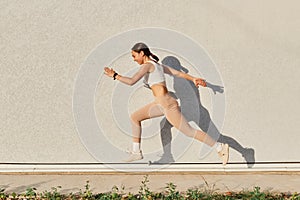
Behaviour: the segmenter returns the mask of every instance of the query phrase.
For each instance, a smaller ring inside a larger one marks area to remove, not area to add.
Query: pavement
[[[64,172],[62,173],[58,172],[44,173],[46,172],[16,173],[0,173],[0,187],[9,193],[15,192],[20,194],[25,192],[28,187],[36,188],[37,192],[50,191],[52,187],[62,186],[59,190],[63,194],[75,193],[85,189],[85,186],[88,180],[93,193],[108,192],[115,186],[121,189],[125,192],[130,192],[137,193],[142,182],[147,174],[149,182],[148,185],[151,191],[159,192],[163,191],[167,183],[174,183],[179,191],[185,191],[190,188],[197,188],[205,190],[212,190],[218,192],[253,190],[254,187],[260,187],[261,191],[280,192],[300,192],[300,172],[250,172],[208,172],[149,172],[127,173],[117,172],[113,173],[87,172],[78,172],[72,173]]]

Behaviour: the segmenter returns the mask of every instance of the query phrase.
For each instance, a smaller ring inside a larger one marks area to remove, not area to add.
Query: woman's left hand
[[[194,78],[193,81],[196,87],[198,88],[199,86],[200,85],[204,87],[208,86],[207,85],[205,80],[200,78]]]
[[[113,77],[113,76],[115,72],[112,68],[105,67],[104,70],[104,72],[107,76],[112,77]]]

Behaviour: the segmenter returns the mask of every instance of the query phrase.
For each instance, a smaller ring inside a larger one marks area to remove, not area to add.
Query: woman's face
[[[140,53],[133,51],[131,51],[132,56],[134,61],[141,65],[142,64],[144,63],[144,53],[142,50]]]

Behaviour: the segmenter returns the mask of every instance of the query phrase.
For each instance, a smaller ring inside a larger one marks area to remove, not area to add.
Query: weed
[[[112,199],[119,199],[120,195],[119,194],[119,189],[115,184],[112,188],[111,195]]]
[[[17,199],[18,196],[14,191],[11,195],[12,199],[11,197],[12,200]]]
[[[1,188],[0,191],[0,199],[3,200],[5,199],[9,196],[6,192],[5,194],[5,189]]]
[[[64,199],[64,195],[60,194],[60,192],[58,192],[58,188],[61,188],[61,186],[56,186],[58,187],[53,187],[52,186],[51,191],[47,191],[47,190],[42,193],[41,196],[43,199],[52,200],[60,200]]]
[[[24,196],[29,199],[35,199],[37,196],[36,190],[38,189],[34,188],[29,187],[29,188],[26,189]]]
[[[203,199],[205,195],[197,188],[198,189],[188,189],[187,193],[186,194],[187,199],[195,200],[199,199]]]
[[[152,197],[153,193],[150,190],[148,186],[149,181],[150,182],[148,178],[148,175],[145,175],[144,178],[144,180],[142,180],[139,191],[138,194],[139,192],[139,199],[148,200],[148,199],[152,199]]]
[[[168,185],[165,187],[167,195],[165,197],[166,200],[174,200],[172,199],[179,200],[184,199],[184,198],[180,193],[180,192],[176,190],[176,186],[177,187],[174,183],[171,182],[166,184]]]
[[[80,189],[79,195],[81,199],[85,199],[83,200],[87,199],[89,200],[94,199],[92,192],[90,188],[90,186],[89,181],[86,181],[85,190],[83,191]]]

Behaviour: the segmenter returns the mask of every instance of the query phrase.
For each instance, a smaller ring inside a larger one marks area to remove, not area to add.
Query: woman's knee
[[[193,138],[194,138],[196,134],[196,130],[191,130],[187,131],[182,132],[187,136]]]
[[[178,130],[184,134],[189,137],[194,138],[197,133],[197,130],[193,128],[187,123],[183,123],[176,127]]]
[[[130,117],[131,121],[135,123],[136,124],[140,124],[142,120],[143,120],[137,112],[135,112],[131,114]]]

